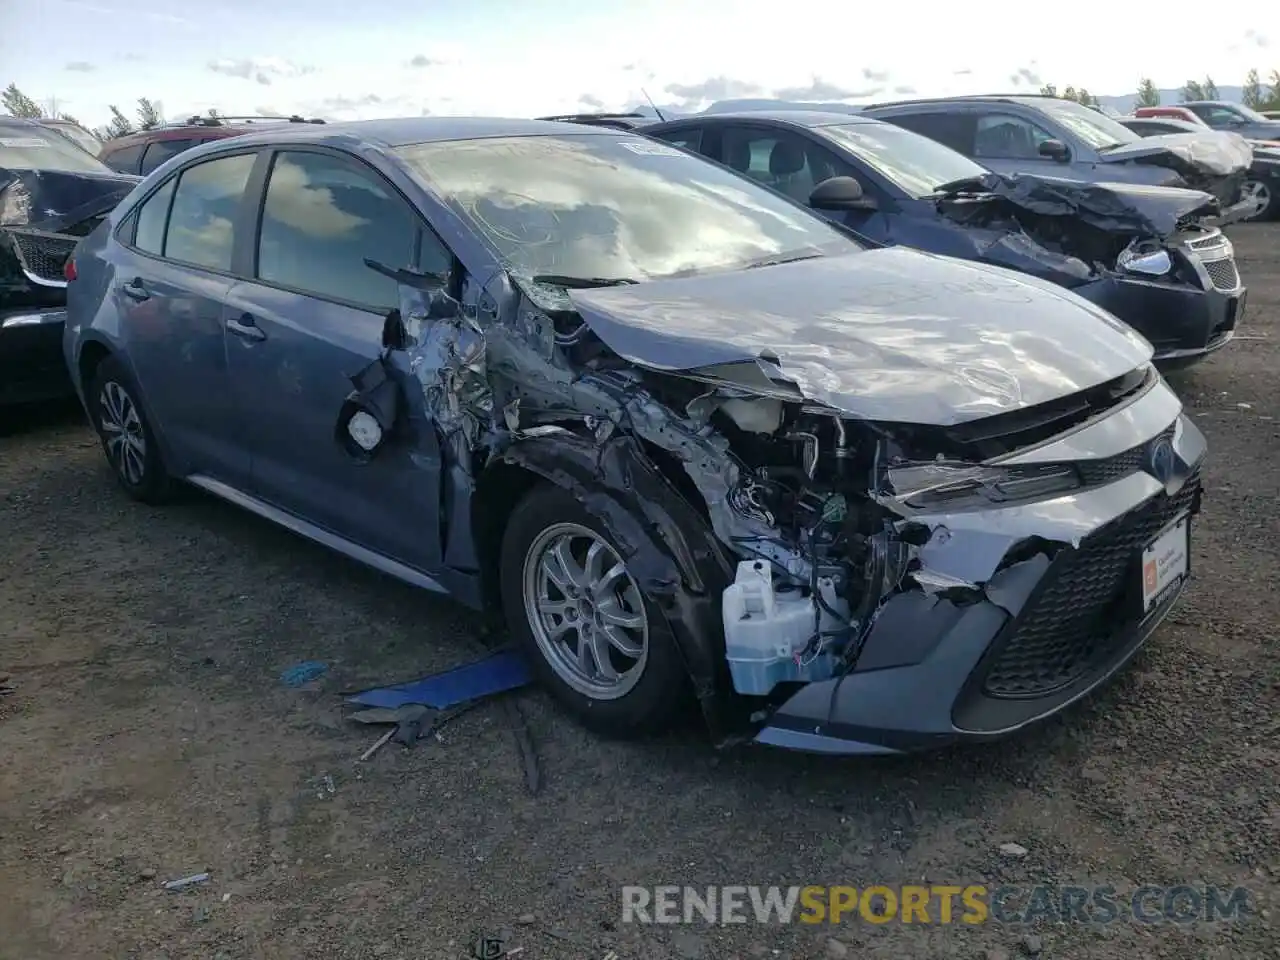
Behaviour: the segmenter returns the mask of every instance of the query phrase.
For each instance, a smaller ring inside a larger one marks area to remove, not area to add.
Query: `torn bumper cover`
[[[759,743],[821,753],[874,754],[905,752],[958,741],[997,739],[1064,709],[1104,683],[1129,661],[1172,608],[1186,583],[1185,574],[1163,585],[1148,607],[1144,603],[1145,551],[1164,534],[1186,537],[1201,500],[1200,467],[1207,448],[1202,433],[1178,411],[1177,400],[1162,385],[1120,413],[1121,425],[1109,419],[1005,463],[1084,461],[1094,474],[1120,478],[1085,491],[1029,505],[979,512],[918,514],[912,519],[929,525],[933,535],[919,554],[922,581],[982,583],[980,595],[933,590],[901,591],[886,602],[872,625],[855,668],[844,675],[802,687],[772,712],[755,739]],[[1116,440],[1128,433],[1118,425],[1152,437],[1134,449],[1115,451]],[[1007,564],[1031,539],[1047,547]]]

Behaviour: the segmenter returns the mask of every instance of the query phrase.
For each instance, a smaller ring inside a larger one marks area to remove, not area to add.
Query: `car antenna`
[[[665,122],[665,117],[644,88],[641,88],[642,93],[657,116],[660,122]]]

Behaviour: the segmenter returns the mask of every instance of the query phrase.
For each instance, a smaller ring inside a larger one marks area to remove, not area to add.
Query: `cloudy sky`
[[[1213,30],[1190,35],[1186,17],[1152,15],[1150,5],[1074,0],[1065,19],[1032,4],[1035,15],[1019,16],[997,3],[976,16],[941,0],[895,5],[816,0],[793,4],[755,0],[414,0],[209,0],[180,4],[154,0],[0,0],[0,85],[15,82],[29,95],[93,126],[105,122],[112,102],[131,112],[140,95],[159,100],[170,118],[216,107],[224,113],[300,113],[337,119],[432,113],[518,116],[628,106],[647,92],[659,103],[697,109],[709,100],[748,96],[865,101],[871,98],[1034,89],[1044,82],[1082,86],[1097,94],[1127,94],[1145,74],[1165,88],[1208,73],[1221,85],[1240,84],[1251,65],[1266,75],[1280,66],[1280,4],[1246,4],[1239,28],[1217,19]]]

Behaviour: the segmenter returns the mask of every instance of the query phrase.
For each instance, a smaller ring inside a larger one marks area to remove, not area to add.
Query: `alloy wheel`
[[[640,590],[616,551],[597,532],[576,523],[559,523],[546,528],[528,547],[523,566],[523,591],[526,614],[537,646],[557,676],[578,693],[595,700],[614,700],[626,695],[641,680],[648,654],[648,622]]]
[[[1270,208],[1272,200],[1271,190],[1268,185],[1260,181],[1248,181],[1243,186],[1241,195],[1243,199],[1250,200],[1257,204],[1258,213],[1251,219],[1256,219],[1265,215]]]
[[[145,478],[147,450],[145,432],[137,405],[126,389],[116,381],[108,381],[103,385],[99,398],[99,424],[109,460],[120,475],[132,486],[139,486]]]

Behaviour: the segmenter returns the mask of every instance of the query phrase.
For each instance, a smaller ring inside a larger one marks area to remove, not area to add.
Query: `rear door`
[[[254,279],[236,284],[229,294],[225,316],[232,385],[246,416],[244,441],[253,451],[253,494],[280,508],[365,547],[425,571],[439,566],[439,452],[429,427],[411,449],[401,444],[365,464],[355,461],[334,439],[339,413],[353,386],[350,379],[380,356],[385,315],[399,304],[396,282],[366,267],[366,257],[394,268],[412,266],[449,276],[453,266],[452,255],[425,225],[405,198],[374,169],[343,153],[322,148],[300,147],[277,151],[271,161],[261,205],[258,244],[244,271]]]
[[[248,479],[249,456],[241,441],[242,426],[229,386],[223,326],[223,302],[234,283],[232,264],[238,226],[252,221],[246,188],[260,154],[249,150],[205,160],[182,169],[159,184],[122,225],[117,236],[112,294],[121,320],[121,337],[148,409],[158,423],[180,473],[203,473],[236,485]]]

